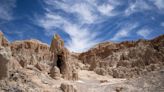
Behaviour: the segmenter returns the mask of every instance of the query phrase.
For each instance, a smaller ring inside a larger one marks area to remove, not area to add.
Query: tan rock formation
[[[11,52],[9,48],[7,48],[1,47],[0,50],[0,80],[4,79],[9,77],[9,63],[11,56]]]
[[[103,68],[95,68],[94,70],[97,74],[105,76],[106,74],[107,76],[107,71]]]
[[[52,66],[57,66],[60,70],[61,73],[64,79],[72,79],[72,69],[70,64],[68,60],[69,53],[68,51],[64,46],[64,42],[59,35],[56,34],[53,38],[51,44],[50,51],[54,53],[54,65]]]
[[[19,63],[18,64],[17,60],[14,60],[16,59],[12,57],[12,53],[10,48],[9,47],[3,48],[5,47],[0,47],[0,79],[4,79],[9,77],[9,72],[12,71],[16,70],[21,69],[21,67]]]
[[[9,45],[9,43],[7,39],[5,38],[3,33],[1,31],[0,33],[0,46],[5,46],[5,47]]]
[[[26,67],[28,65],[35,65],[39,62],[46,63],[47,65],[51,65],[53,62],[53,55],[50,51],[49,53],[49,48],[47,44],[44,44],[36,40],[27,40],[23,41],[16,41],[10,44],[12,45],[10,45],[12,52],[12,56],[23,66],[21,67]]]
[[[38,62],[35,66],[36,68],[43,72],[49,72],[48,68],[49,70],[48,66],[49,67],[47,64],[40,62]]]
[[[112,76],[117,78],[122,77],[120,78],[132,77],[136,77],[140,75],[144,74],[144,71],[152,71],[160,68],[157,68],[161,66],[162,66],[164,59],[164,35],[161,36],[155,39],[147,41],[145,40],[141,40],[134,42],[135,41],[130,42],[114,43],[108,42],[99,44],[95,47],[88,51],[80,54],[79,57],[79,58],[83,63],[87,65],[88,63],[90,66],[90,70],[94,70],[99,74],[103,74],[98,71],[102,70],[105,70],[107,75],[109,74],[110,76],[112,73]],[[154,67],[152,68],[154,69],[149,68],[153,65],[152,64],[156,66]]]
[[[54,52],[55,54],[59,54],[63,53],[64,46],[64,42],[58,34],[55,34],[53,38],[52,39],[50,49],[50,51]]]
[[[60,70],[57,66],[53,66],[55,67],[51,68],[50,73],[50,75],[52,78],[57,80],[61,78]]]
[[[77,69],[74,68],[72,74],[72,78],[74,81],[79,79],[78,73]]]
[[[62,91],[65,92],[77,92],[77,90],[73,85],[73,84],[66,83],[62,83],[61,86]]]
[[[135,42],[130,42],[114,43],[108,42],[100,44],[88,51],[83,53],[70,53],[62,44],[58,51],[53,53],[49,51],[49,46],[38,41],[34,40],[16,41],[10,44],[8,42],[2,34],[0,34],[0,88],[0,92],[63,92],[111,92],[147,92],[163,92],[164,79],[164,68],[162,68],[164,64],[164,35],[149,41],[144,40],[140,40]]]

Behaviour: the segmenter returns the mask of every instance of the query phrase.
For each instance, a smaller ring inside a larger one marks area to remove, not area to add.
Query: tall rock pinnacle
[[[55,78],[55,76],[53,76],[55,72],[56,71],[52,71],[55,70],[54,67],[57,68],[59,68],[60,72],[62,75],[64,79],[72,79],[72,70],[73,70],[68,60],[68,56],[69,56],[68,50],[64,47],[64,42],[58,34],[55,34],[51,42],[50,51],[54,53],[54,63],[50,73],[52,78]]]
[[[0,46],[8,46],[9,44],[8,40],[4,37],[4,35],[0,30]]]

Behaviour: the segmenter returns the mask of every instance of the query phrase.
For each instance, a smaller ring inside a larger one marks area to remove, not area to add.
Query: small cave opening
[[[59,69],[61,74],[61,72],[63,63],[63,59],[62,55],[57,55],[57,66]]]

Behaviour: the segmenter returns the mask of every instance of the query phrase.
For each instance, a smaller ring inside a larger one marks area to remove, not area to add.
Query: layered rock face
[[[16,41],[10,44],[11,52],[12,50],[12,55],[17,62],[19,62],[19,63],[23,68],[27,68],[30,65],[34,66],[39,70],[43,72],[48,74],[50,71],[50,69],[52,66],[53,61],[54,63],[53,59],[54,59],[53,55],[54,54],[49,51],[49,46],[46,44],[41,43],[40,41],[34,40],[27,40],[23,41]]]
[[[0,80],[7,79],[10,77],[10,72],[21,68],[20,64],[14,59],[16,58],[12,57],[12,53],[9,42],[8,41],[4,36],[2,32],[0,32]]]
[[[89,64],[90,66],[89,70],[92,70],[99,74],[104,75],[110,75],[116,78],[127,78],[136,77],[140,75],[144,75],[145,73],[159,69],[164,63],[164,36],[161,36],[157,38],[152,40],[147,41],[145,40],[141,40],[134,42],[130,42],[114,43],[108,42],[100,44],[90,50],[79,55],[79,59],[85,64]]]
[[[4,79],[9,77],[9,63],[11,56],[11,52],[10,48],[7,47],[9,44],[7,40],[4,36],[2,32],[0,32],[0,80]]]
[[[31,87],[29,86],[34,85],[38,90],[39,91],[35,90],[31,91],[30,92],[43,92],[42,89],[44,88],[39,88],[36,84],[32,83],[34,82],[36,82],[35,79],[32,82],[30,76],[32,77],[35,75],[38,77],[40,77],[42,81],[46,80],[46,78],[50,80],[62,80],[64,77],[64,79],[73,80],[71,79],[77,80],[77,73],[72,70],[73,68],[73,61],[72,61],[69,59],[71,56],[69,52],[66,48],[63,47],[63,51],[61,54],[53,53],[55,52],[50,52],[50,49],[48,45],[40,42],[41,41],[35,40],[31,40],[17,41],[10,43],[7,41],[3,34],[4,33],[0,33],[0,89],[3,89],[7,91],[18,92],[16,91],[23,92],[29,92],[30,89]],[[23,86],[24,82],[26,84]],[[33,73],[32,76],[30,73]],[[40,76],[44,74],[44,76]],[[72,78],[75,76],[76,78]],[[36,79],[37,80],[40,78]],[[12,81],[14,82],[9,82]],[[14,86],[15,84],[15,88]]]
[[[9,51],[4,51],[12,53],[10,55],[10,56],[12,59],[12,60],[9,64],[12,69],[10,70],[22,67],[23,68],[27,68],[31,66],[33,66],[37,68],[39,70],[45,73],[52,75],[52,77],[56,79],[55,77],[59,77],[59,75],[62,74],[60,77],[65,79],[69,79],[72,80],[73,78],[73,63],[71,64],[72,61],[69,59],[71,56],[69,52],[66,48],[62,47],[60,48],[62,52],[62,53],[59,54],[55,52],[56,51],[51,52],[49,46],[46,44],[39,42],[41,41],[35,40],[30,40],[18,41],[12,42],[10,45],[9,43],[4,36],[3,33],[0,33],[0,45],[4,47],[9,49]],[[3,61],[3,64],[8,64],[7,61],[5,63],[4,60],[0,60]],[[56,74],[57,72],[57,68],[59,69],[58,74]],[[53,48],[57,50],[59,49],[57,48]],[[58,44],[59,43],[55,43],[54,45]],[[58,40],[62,40],[61,38]],[[6,59],[4,58],[2,57],[2,59]],[[74,74],[75,76],[75,71]],[[77,79],[76,77],[75,79]],[[53,73],[55,74],[52,74]]]

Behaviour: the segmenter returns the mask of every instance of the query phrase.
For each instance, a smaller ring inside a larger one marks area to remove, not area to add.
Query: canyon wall
[[[128,78],[137,77],[137,76],[146,74],[148,72],[160,69],[163,65],[164,63],[164,35],[163,35],[151,40],[142,40],[117,43],[107,42],[96,45],[95,47],[88,51],[80,54],[79,56],[79,60],[81,60],[84,64],[89,66],[89,70],[95,71],[97,73],[101,75],[110,75],[116,78]]]

